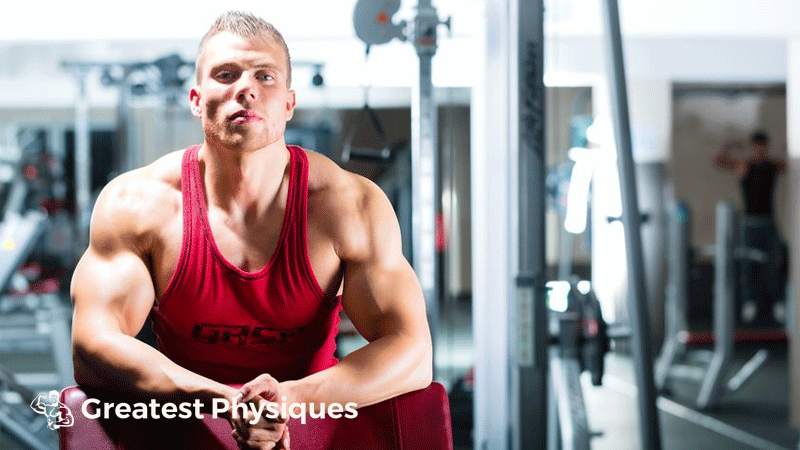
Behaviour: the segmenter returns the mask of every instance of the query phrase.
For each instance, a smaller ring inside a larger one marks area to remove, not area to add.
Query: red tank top
[[[337,361],[333,355],[341,306],[340,299],[326,296],[314,276],[308,255],[307,237],[308,161],[304,150],[290,145],[290,172],[287,202],[279,241],[269,262],[258,272],[247,272],[227,261],[217,247],[209,225],[197,155],[200,146],[192,146],[185,150],[182,164],[183,238],[177,266],[158,305],[153,307],[151,316],[160,351],[176,363],[194,372],[223,383],[244,383],[263,373],[268,373],[280,381],[299,378],[333,366]]]

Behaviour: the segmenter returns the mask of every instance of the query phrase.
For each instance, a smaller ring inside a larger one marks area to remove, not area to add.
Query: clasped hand
[[[287,426],[288,417],[281,414],[281,409],[278,405],[283,397],[283,390],[280,383],[268,374],[263,374],[242,386],[236,395],[231,399],[231,415],[229,419],[232,429],[232,435],[242,450],[290,450],[289,430]],[[277,417],[272,413],[268,413],[268,403],[272,403],[272,411],[278,411]],[[236,407],[237,403],[248,405],[245,412],[242,407]]]

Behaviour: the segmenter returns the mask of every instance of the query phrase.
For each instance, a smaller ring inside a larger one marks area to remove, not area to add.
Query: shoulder
[[[168,154],[148,165],[119,175],[107,184],[102,190],[95,204],[92,217],[90,241],[97,251],[109,250],[123,246],[143,253],[150,240],[159,229],[181,212],[181,162],[183,151],[177,151]]]
[[[780,168],[785,166],[785,161],[781,158],[775,157],[777,158],[772,158],[769,160],[770,164],[774,167]]]
[[[317,226],[332,239],[336,251],[341,257],[359,255],[374,245],[373,238],[382,234],[386,237],[394,234],[391,230],[399,229],[395,215],[389,200],[379,186],[365,177],[346,171],[325,156],[308,150],[309,168],[309,217],[310,225]]]
[[[331,160],[323,155],[312,151],[306,151],[309,159],[309,202],[313,201],[317,207],[321,203],[328,205],[332,212],[342,213],[355,213],[359,215],[374,208],[384,206],[390,206],[388,200],[382,190],[372,181],[360,175],[344,170]]]

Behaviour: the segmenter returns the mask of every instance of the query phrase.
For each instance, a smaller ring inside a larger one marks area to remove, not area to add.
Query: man
[[[296,107],[288,49],[280,33],[263,20],[247,13],[229,12],[218,18],[201,42],[197,62],[197,86],[190,91],[191,112],[202,121],[204,144],[166,155],[150,165],[119,176],[104,188],[93,211],[89,248],[76,267],[72,285],[74,304],[73,338],[76,380],[83,385],[122,390],[136,396],[192,401],[199,398],[206,406],[214,399],[249,401],[286,399],[286,404],[356,403],[360,408],[429,385],[431,378],[431,343],[422,293],[412,269],[402,255],[398,224],[387,198],[372,182],[343,170],[322,155],[284,144],[284,130]],[[288,432],[282,420],[250,422],[233,418],[232,434],[244,448],[288,448]],[[369,344],[337,362],[333,357],[338,311],[342,307]],[[159,352],[135,339],[148,315],[152,316]],[[241,390],[228,386],[245,383]]]
[[[758,249],[772,255],[780,242],[774,218],[774,190],[777,177],[785,171],[785,161],[768,157],[769,139],[766,133],[759,131],[752,134],[750,140],[752,155],[745,159],[731,157],[730,150],[736,146],[728,144],[715,155],[714,162],[717,167],[737,173],[742,191],[745,214],[741,224],[742,233],[741,242],[745,247]],[[742,302],[741,319],[745,322],[753,322],[757,325],[774,325],[772,306],[781,294],[780,268],[764,271],[765,265],[758,265],[747,259],[741,261],[740,289]]]

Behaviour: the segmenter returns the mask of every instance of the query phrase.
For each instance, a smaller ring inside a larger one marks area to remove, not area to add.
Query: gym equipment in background
[[[666,313],[666,337],[656,368],[656,384],[659,389],[664,389],[670,377],[693,379],[701,383],[696,403],[698,408],[705,409],[716,405],[725,394],[739,390],[768,361],[769,351],[762,347],[729,379],[724,379],[730,370],[735,344],[741,342],[785,342],[787,338],[784,329],[760,329],[736,331],[737,303],[736,261],[746,258],[754,263],[770,265],[771,261],[761,250],[742,247],[736,225],[736,216],[732,206],[725,202],[718,203],[716,209],[716,240],[714,259],[713,329],[711,333],[690,331],[687,322],[687,285],[689,261],[688,231],[689,211],[685,203],[675,202],[670,222],[670,237],[673,250],[670,261],[670,291],[665,305]],[[678,359],[687,359],[687,346],[707,345],[713,343],[713,351],[697,351],[694,360],[700,359],[700,365],[677,364]]]
[[[548,448],[553,449],[587,450],[591,448],[590,441],[593,434],[589,428],[580,379],[580,374],[585,371],[590,372],[592,385],[601,386],[604,370],[604,357],[609,349],[609,339],[608,328],[602,316],[599,303],[592,290],[588,281],[579,281],[574,277],[571,281],[552,281],[547,283],[548,293],[548,305],[550,309],[549,323],[552,345],[549,352],[550,382],[553,386],[549,391],[548,408]]]
[[[35,413],[30,406],[35,397],[31,388],[49,389],[73,383],[69,319],[71,315],[70,309],[59,298],[59,283],[54,280],[28,280],[19,268],[26,262],[37,245],[45,229],[47,214],[37,209],[28,209],[29,186],[23,174],[22,151],[9,152],[21,157],[17,161],[7,160],[0,161],[2,165],[11,166],[14,176],[10,182],[12,186],[4,204],[0,232],[0,349],[5,353],[39,353],[50,349],[55,367],[55,373],[15,374],[0,364],[0,430],[24,447],[36,450],[47,450],[54,447],[56,434],[46,428],[47,419]]]

